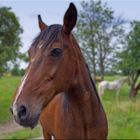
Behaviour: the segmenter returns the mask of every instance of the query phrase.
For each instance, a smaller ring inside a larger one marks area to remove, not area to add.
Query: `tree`
[[[82,8],[81,12],[80,10],[79,19],[77,25],[77,34],[76,32],[77,38],[78,38],[83,51],[87,62],[90,66],[91,73],[92,71],[94,75],[94,79],[95,79],[97,71],[97,67],[99,69],[102,81],[104,79],[104,75],[105,69],[108,69],[111,64],[114,55],[113,54],[115,51],[117,47],[116,47],[119,43],[123,37],[124,30],[122,25],[126,22],[119,17],[117,18],[114,17],[114,13],[112,9],[108,7],[106,3],[103,4],[100,0],[98,1],[94,1],[92,0],[87,2],[85,1],[81,2]]]
[[[15,64],[13,68],[11,70],[11,74],[14,76],[23,76],[25,73],[25,69],[20,69],[19,65],[17,64]]]
[[[16,59],[20,53],[19,51],[21,44],[20,39],[20,35],[22,32],[22,30],[18,21],[18,19],[15,15],[11,10],[11,8],[4,7],[0,7],[0,75],[1,75],[9,68],[8,64],[9,60],[10,62],[14,63]]]
[[[120,59],[119,63],[119,67],[123,72],[124,74],[128,75],[129,79],[129,82],[131,86],[129,93],[129,98],[134,97],[136,96],[138,91],[140,87],[140,82],[139,84],[138,79],[140,75],[140,23],[139,21],[135,21],[131,23],[132,30],[129,33],[126,39],[126,45],[124,47],[123,51],[120,53],[118,55]]]

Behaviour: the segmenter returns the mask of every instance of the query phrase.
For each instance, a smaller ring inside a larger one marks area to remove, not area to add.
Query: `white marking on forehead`
[[[39,44],[39,49],[41,49],[43,45],[43,41],[42,40]]]
[[[13,106],[13,114],[16,115],[17,115],[17,108],[16,103],[18,98],[21,93],[22,90],[27,78],[29,71],[25,74],[25,75],[22,80],[22,82],[19,88],[14,101]]]
[[[41,45],[40,44],[39,49],[41,49],[43,45]]]

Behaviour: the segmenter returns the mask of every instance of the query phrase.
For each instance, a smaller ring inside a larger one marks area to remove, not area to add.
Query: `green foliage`
[[[84,1],[81,3],[82,9],[79,13],[79,19],[77,25],[76,35],[79,41],[86,59],[87,63],[89,64],[91,72],[95,72],[93,73],[96,74],[97,69],[102,73],[104,74],[104,70],[110,68],[107,66],[113,65],[112,61],[114,60],[114,56],[116,52],[118,46],[124,36],[124,32],[123,25],[126,22],[120,17],[116,18],[115,19],[113,10],[107,6],[107,3],[104,3],[100,0],[96,1],[90,0],[92,1]]]
[[[6,70],[8,69],[8,63],[6,62],[12,61],[14,63],[19,54],[19,48],[21,45],[20,38],[19,36],[22,32],[22,30],[19,23],[18,19],[15,15],[11,10],[11,8],[4,7],[0,7],[0,74],[1,74]]]
[[[132,30],[128,35],[126,39],[127,43],[125,47],[124,46],[124,50],[119,54],[119,56],[121,60],[119,65],[120,69],[123,69],[121,70],[128,74],[133,73],[135,73],[139,71],[140,69],[140,22],[138,22],[136,21],[131,24],[132,28]]]
[[[136,21],[133,21],[131,25],[132,29],[128,35],[126,39],[126,44],[123,50],[123,51],[118,54],[120,60],[119,63],[118,67],[122,70],[123,73],[127,74],[129,78],[129,82],[131,86],[131,88],[129,94],[130,97],[135,97],[137,94],[137,90],[136,90],[138,85],[137,82],[140,75],[140,22]]]
[[[19,59],[23,60],[25,62],[29,62],[29,56],[28,58],[27,54],[19,53]]]
[[[11,69],[11,74],[14,76],[23,76],[25,73],[25,69],[20,69],[18,64],[15,64],[12,70]]]

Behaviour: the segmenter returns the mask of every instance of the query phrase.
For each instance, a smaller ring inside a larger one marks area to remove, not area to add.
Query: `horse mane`
[[[99,102],[99,104],[100,102],[101,104],[100,99],[98,95],[97,89],[93,80],[91,76],[89,68],[87,64],[86,65],[90,79],[91,82],[95,92],[95,94]]]
[[[85,60],[81,51],[80,50],[81,53],[79,54],[81,54],[85,65],[87,69],[90,80],[93,88],[98,101],[100,102],[98,103],[102,103],[100,101],[100,98],[99,98],[97,90],[94,82],[91,76],[89,68],[87,63],[85,63]],[[80,47],[75,38],[73,36],[73,39],[75,43],[77,48],[80,49]]]

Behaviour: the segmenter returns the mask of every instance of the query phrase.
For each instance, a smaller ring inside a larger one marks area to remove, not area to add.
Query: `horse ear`
[[[70,34],[70,33],[74,27],[76,23],[77,19],[77,10],[74,4],[72,3],[70,3],[69,7],[66,12],[64,16],[63,25],[63,29],[65,33]]]
[[[40,30],[42,31],[47,28],[47,26],[42,20],[41,16],[39,14],[38,17],[38,21]]]

